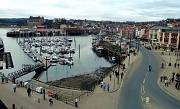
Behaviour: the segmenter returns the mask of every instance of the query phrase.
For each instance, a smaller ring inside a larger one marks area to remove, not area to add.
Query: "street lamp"
[[[48,74],[47,69],[48,71],[47,64],[47,55],[46,57],[46,82],[48,82]]]
[[[121,60],[121,45],[122,37],[120,37],[120,41],[118,42],[120,42],[119,47],[120,51],[119,58],[119,62],[118,65],[119,63],[118,68],[118,74],[120,74],[120,70]],[[118,78],[118,82],[117,82],[119,85],[119,75]]]
[[[129,58],[128,65],[130,65],[130,56],[131,44],[131,32],[130,35],[129,34],[127,35],[130,36],[130,40],[129,47],[129,53],[128,54]],[[128,32],[129,33],[129,29]]]

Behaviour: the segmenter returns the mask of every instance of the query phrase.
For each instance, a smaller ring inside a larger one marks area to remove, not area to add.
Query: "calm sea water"
[[[51,66],[48,70],[43,72],[39,79],[41,81],[47,81],[47,77],[48,77],[48,81],[51,81],[63,78],[69,77],[75,75],[87,73],[91,72],[100,67],[107,67],[111,66],[111,65],[108,60],[104,59],[106,58],[98,57],[92,50],[92,44],[91,46],[92,40],[92,36],[75,36],[71,37],[73,39],[72,46],[74,49],[75,47],[75,54],[73,54],[74,65],[72,66],[64,65],[60,65],[58,62],[56,66]],[[14,68],[10,69],[5,69],[5,66],[4,69],[0,71],[2,72],[6,75],[9,73],[22,69],[23,64],[36,64],[30,57],[26,55],[22,49],[18,44],[18,39],[16,38],[6,37],[6,32],[9,30],[5,29],[0,29],[0,38],[1,36],[4,42],[6,52],[9,51],[11,52],[12,58],[14,64]],[[34,76],[35,72],[30,73],[20,78],[18,79],[23,81],[31,79]],[[80,55],[79,52],[79,44],[80,46]],[[63,37],[61,36],[53,36],[56,37]],[[76,44],[75,45],[74,39],[76,40]]]

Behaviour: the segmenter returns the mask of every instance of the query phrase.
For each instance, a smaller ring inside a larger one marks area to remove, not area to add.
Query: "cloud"
[[[58,18],[78,19],[99,20],[120,21],[147,21],[160,20],[168,18],[179,18],[180,2],[177,1],[179,0],[144,0],[146,1],[138,0],[45,0],[25,0],[27,1],[21,0],[2,0],[0,6],[0,16],[1,18],[6,17],[17,17],[21,18],[23,17],[27,18],[31,15],[32,16],[44,16],[44,17],[49,19]]]

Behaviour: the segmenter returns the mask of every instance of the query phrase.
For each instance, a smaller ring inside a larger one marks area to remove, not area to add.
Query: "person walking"
[[[75,102],[75,107],[78,108],[78,99],[76,97]]]
[[[31,97],[31,92],[30,85],[27,90],[28,96]]]
[[[167,80],[166,79],[164,80],[165,86],[167,86]]]
[[[125,73],[121,72],[121,79],[123,79],[124,74]]]
[[[162,63],[161,66],[161,68],[164,68],[164,63]]]
[[[16,81],[14,74],[13,76],[12,81],[15,85],[15,79]]]
[[[123,64],[123,72],[125,69],[125,64]]]
[[[168,88],[169,81],[167,77],[167,83],[166,84]]]
[[[13,91],[16,92],[16,85],[17,84],[13,83]]]
[[[175,61],[174,67],[176,68],[177,63]]]
[[[104,84],[102,80],[101,82],[101,88],[103,88],[103,84]]]
[[[49,100],[50,105],[53,105],[53,101],[51,97]]]
[[[108,92],[110,88],[110,84],[108,82],[107,87]]]
[[[109,78],[110,76],[110,80],[111,82],[112,75],[110,73]]]
[[[104,92],[106,88],[106,84],[104,83],[103,83],[103,88]]]
[[[171,79],[172,83],[174,82],[174,78]]]
[[[2,81],[2,85],[4,82],[4,78],[5,80],[4,72],[1,77]]]
[[[163,76],[161,76],[160,79],[161,83],[163,79]]]

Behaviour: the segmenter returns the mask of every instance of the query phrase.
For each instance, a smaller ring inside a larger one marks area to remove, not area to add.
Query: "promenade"
[[[176,75],[177,73],[180,74],[180,67],[178,67],[178,62],[180,65],[180,56],[175,55],[175,53],[174,52],[170,52],[162,51],[164,52],[164,55],[161,55],[162,50],[161,52],[161,50],[153,50],[153,52],[154,52],[161,57],[162,57],[163,61],[161,62],[163,62],[165,66],[163,72],[161,72],[159,73],[159,78],[158,83],[162,89],[175,98],[179,100],[180,100],[180,90],[179,90],[175,88],[175,83],[176,85],[175,78],[173,83],[172,82],[172,75],[174,71],[175,75],[176,78]],[[162,77],[166,76],[167,77],[169,82],[171,83],[167,85],[169,86],[167,87],[166,85],[165,87],[164,78],[161,83],[161,77],[160,79],[161,75]],[[176,68],[175,68],[174,64],[177,63]],[[171,66],[169,66],[169,63],[171,63]]]
[[[12,81],[8,83],[0,84],[0,89],[1,95],[0,93],[0,98],[5,104],[8,108],[12,108],[12,104],[14,103],[16,105],[17,109],[57,109],[61,108],[62,109],[74,109],[77,107],[70,105],[68,105],[60,101],[53,99],[54,103],[53,106],[50,106],[49,101],[48,102],[49,98],[46,94],[46,98],[44,101],[43,96],[43,94],[36,93],[35,91],[32,92],[33,96],[32,97],[28,97],[27,94],[27,89],[23,87],[21,87],[17,88],[17,90],[15,94],[13,91]],[[87,96],[83,96],[85,97],[79,100],[78,98],[78,108],[81,109],[111,109],[115,107],[116,105],[117,95],[118,91],[117,91],[122,83],[122,79],[119,78],[119,83],[118,81],[118,77],[117,79],[114,73],[114,76],[112,71],[111,73],[112,77],[110,82],[110,77],[108,76],[105,78],[104,78],[103,82],[107,84],[108,82],[110,85],[110,89],[108,92],[107,89],[103,90],[100,85],[97,85],[94,91]],[[123,71],[125,75],[129,68],[138,57],[140,57],[141,52],[137,55],[130,55],[130,61],[128,56],[123,62],[124,65],[125,63],[126,69]],[[122,72],[122,69],[120,69],[120,72]],[[118,68],[114,69],[117,70],[118,70]]]
[[[54,103],[51,107],[48,100],[50,99],[49,98],[46,94],[45,101],[43,98],[43,94],[36,93],[34,90],[32,93],[32,97],[28,97],[27,94],[27,90],[25,87],[21,87],[17,88],[17,92],[15,94],[13,91],[12,81],[8,83],[0,84],[0,99],[4,102],[7,107],[11,109],[13,103],[16,105],[17,109],[60,109],[76,109],[75,104],[73,105],[68,105],[60,101],[53,99]],[[100,84],[96,86],[94,92],[88,94],[88,96],[84,96],[83,98],[79,99],[78,100],[78,108],[81,109],[111,109],[115,108],[117,104],[116,104],[118,92],[120,89],[121,84],[123,83],[123,79],[120,78],[121,74],[119,78],[119,82],[118,83],[118,79],[112,71],[111,74],[112,76],[111,81],[109,76],[103,79],[103,82],[107,84],[109,83],[110,85],[110,89],[111,90],[107,91],[107,87],[104,91],[101,87]],[[180,63],[180,61],[175,61],[178,59],[174,52],[167,52],[166,51],[164,55],[161,55],[161,51],[159,50],[153,50],[151,51],[162,57],[162,62],[166,63],[165,64],[165,68],[161,70],[160,71],[159,76],[158,83],[163,90],[177,99],[180,100],[180,90],[175,89],[175,82],[168,85],[168,87],[164,85],[164,81],[160,82],[160,77],[165,75],[168,79],[172,77],[172,72],[178,73],[180,67],[174,67],[174,63]],[[141,53],[139,51],[138,55],[135,55],[135,57],[132,53],[130,56],[130,61],[128,56],[123,62],[124,65],[125,63],[126,68],[123,72],[121,68],[119,73],[124,72],[125,76],[129,68],[141,57]],[[169,62],[171,62],[172,66],[169,66]],[[118,70],[118,68],[117,68],[113,70]]]

